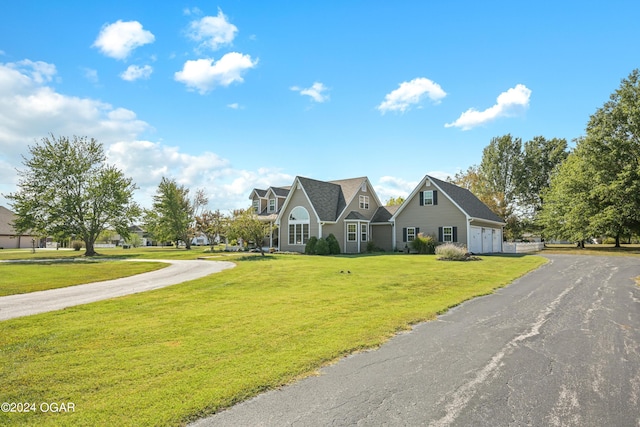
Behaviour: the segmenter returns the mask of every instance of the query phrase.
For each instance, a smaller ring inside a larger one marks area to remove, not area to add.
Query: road
[[[321,370],[319,376],[310,377],[278,390],[268,392],[213,416],[195,422],[193,426],[495,426],[640,426],[640,289],[632,279],[640,275],[640,258],[550,255],[548,264],[490,295],[469,301],[430,322],[417,325],[410,333],[400,334],[378,349],[351,356]]]
[[[121,262],[160,262],[169,263],[169,266],[158,270],[123,278],[106,281],[30,293],[0,297],[0,321],[25,316],[57,310],[73,306],[160,288],[192,280],[222,271],[222,270],[234,267],[234,263],[223,261],[185,260],[153,260],[136,259]]]

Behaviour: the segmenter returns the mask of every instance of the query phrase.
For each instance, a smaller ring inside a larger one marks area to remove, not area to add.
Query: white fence
[[[526,253],[539,251],[544,249],[544,243],[536,242],[538,243],[531,243],[509,242],[503,242],[503,253]]]

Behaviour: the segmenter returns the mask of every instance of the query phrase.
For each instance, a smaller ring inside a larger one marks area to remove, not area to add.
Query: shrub
[[[311,236],[313,237],[310,237],[305,246],[305,254],[310,255],[316,254],[316,247],[318,240],[319,239],[315,236]]]
[[[74,250],[76,251],[80,251],[84,246],[84,242],[75,240],[77,241],[73,241],[71,245]]]
[[[462,261],[470,259],[468,255],[466,247],[456,245],[451,243],[445,243],[447,244],[440,245],[435,249],[435,253],[438,255],[438,259],[443,260],[447,260]]]
[[[330,246],[327,240],[328,239],[320,238],[317,242],[315,246],[315,253],[318,255],[329,255],[330,253]]]
[[[329,234],[326,239],[327,242],[329,247],[329,254],[334,255],[340,254],[341,252],[339,244],[336,238],[333,234]]]
[[[420,254],[432,254],[436,253],[436,241],[434,237],[427,235],[422,234],[424,233],[419,233],[414,240],[410,242],[411,249],[415,251]]]

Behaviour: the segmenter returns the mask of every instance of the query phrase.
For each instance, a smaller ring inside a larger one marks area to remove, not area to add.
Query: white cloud
[[[238,103],[232,103],[227,105],[228,108],[236,110],[240,109],[243,107]]]
[[[385,96],[385,100],[376,108],[384,114],[389,111],[397,111],[404,112],[413,106],[419,104],[426,96],[436,104],[447,95],[440,85],[426,78],[417,78],[410,81],[401,83],[398,88]]]
[[[308,88],[301,88],[297,86],[294,86],[290,88],[293,91],[299,92],[302,95],[308,96],[312,98],[316,102],[321,103],[325,102],[329,99],[329,95],[324,93],[329,89],[322,83],[318,82],[314,82],[312,86]]]
[[[461,116],[454,122],[445,124],[445,127],[458,127],[464,130],[469,130],[475,127],[494,120],[500,117],[507,117],[516,115],[528,107],[531,93],[531,90],[522,84],[518,84],[513,88],[508,89],[507,91],[500,94],[497,98],[497,103],[493,106],[483,111],[479,111],[473,108],[471,108],[461,114]]]
[[[96,139],[103,144],[108,157],[108,162],[117,166],[141,188],[136,194],[136,200],[145,207],[150,207],[153,195],[163,175],[175,179],[194,191],[202,187],[210,198],[210,208],[226,211],[249,206],[248,194],[255,187],[263,188],[272,185],[289,185],[294,178],[278,169],[265,168],[254,171],[233,168],[230,161],[210,152],[192,154],[183,152],[180,148],[139,139],[144,132],[152,128],[149,124],[138,119],[135,112],[124,108],[119,108],[97,100],[67,96],[59,93],[46,83],[55,79],[55,66],[42,62],[22,61],[18,63],[0,64],[0,205],[8,206],[7,200],[1,195],[16,191],[17,179],[15,168],[22,168],[21,155],[28,155],[28,146],[36,144],[51,133],[55,136],[86,136]]]
[[[140,66],[134,65],[130,65],[124,72],[119,75],[123,80],[130,81],[134,81],[140,79],[148,79],[151,75],[154,69],[149,65]]]
[[[198,20],[191,21],[187,35],[193,40],[200,43],[199,48],[215,50],[224,45],[230,45],[234,39],[238,31],[237,27],[229,22],[223,13],[219,8],[217,16],[206,16]],[[188,12],[188,14],[201,12],[197,9]]]
[[[257,66],[258,60],[252,60],[250,56],[241,54],[237,52],[231,52],[226,54],[216,62],[214,59],[206,59],[190,60],[184,63],[182,71],[176,72],[174,76],[175,80],[184,84],[189,88],[198,90],[199,93],[204,94],[212,90],[217,86],[227,86],[235,82],[243,82],[242,74],[247,70]]]
[[[128,21],[124,22],[119,20],[111,24],[105,24],[102,28],[92,47],[96,47],[105,55],[117,59],[122,60],[128,57],[132,51],[138,47],[155,42],[155,37],[150,31],[144,30],[142,25],[137,21]]]

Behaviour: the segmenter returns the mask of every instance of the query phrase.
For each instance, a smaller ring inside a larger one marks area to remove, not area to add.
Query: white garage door
[[[482,228],[482,253],[491,253],[493,250],[493,242],[492,229],[490,228]]]
[[[468,250],[472,253],[482,253],[482,229],[479,227],[470,226],[470,237],[469,248]]]
[[[502,230],[500,229],[494,229],[493,238],[493,252],[497,253],[502,252]]]

